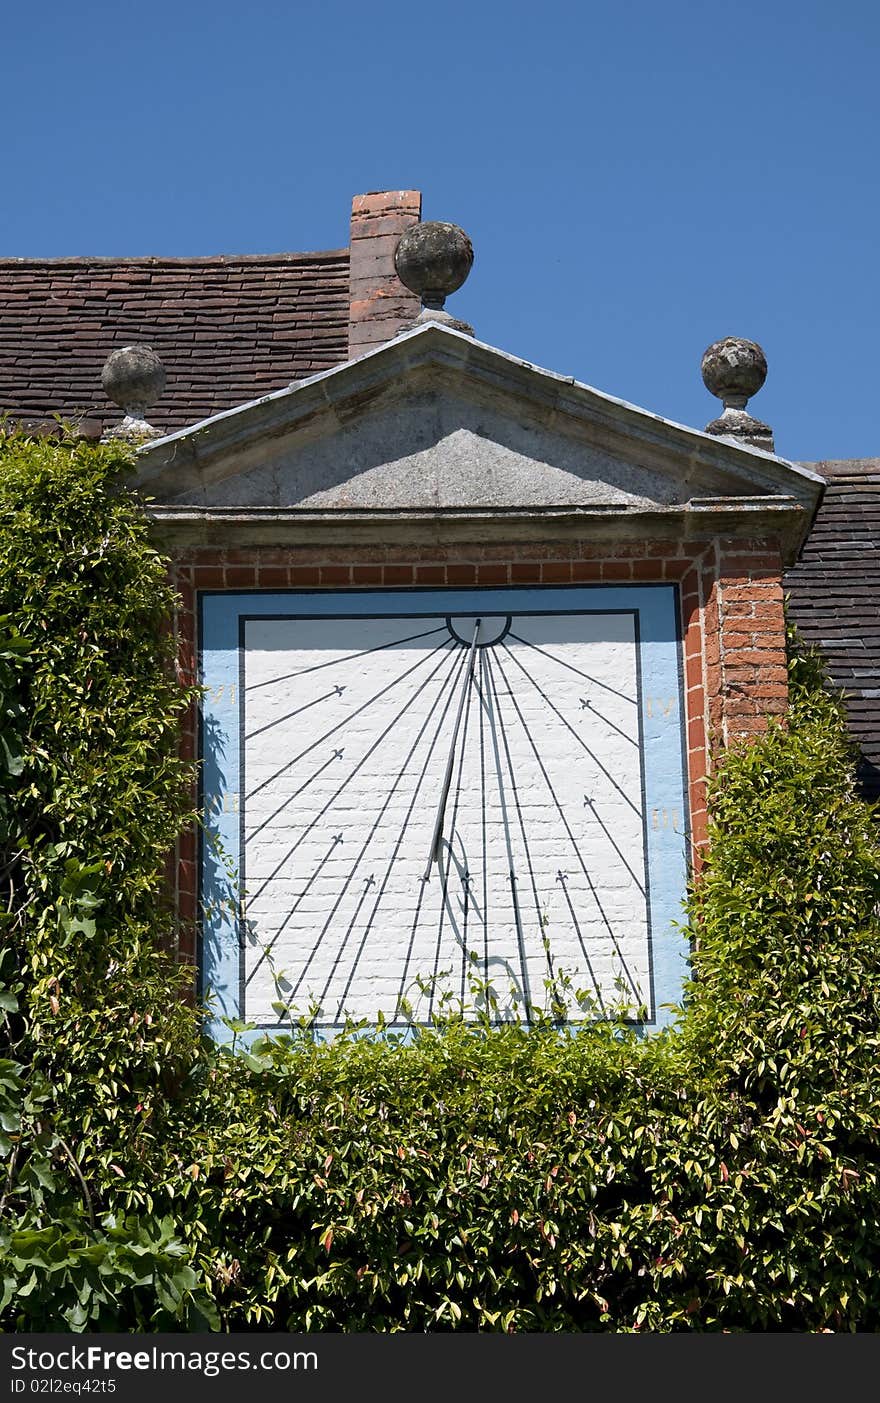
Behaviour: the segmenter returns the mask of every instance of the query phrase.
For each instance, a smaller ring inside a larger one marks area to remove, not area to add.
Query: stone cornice
[[[693,499],[683,507],[651,508],[612,506],[520,508],[413,510],[401,509],[348,511],[340,509],[208,508],[150,505],[149,510],[163,546],[247,549],[252,546],[438,544],[477,542],[581,541],[594,543],[654,540],[710,541],[720,536],[735,539],[765,537],[779,539],[786,564],[794,561],[805,526],[806,511],[795,499],[779,497]]]

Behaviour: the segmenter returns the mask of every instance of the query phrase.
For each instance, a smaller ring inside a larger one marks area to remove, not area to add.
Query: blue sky
[[[703,427],[719,407],[702,386],[698,362],[708,342],[730,333],[761,341],[770,366],[767,384],[750,408],[774,427],[778,452],[798,460],[879,455],[878,147],[880,6],[867,0],[744,0],[726,6],[701,0],[509,3],[293,3],[157,0],[150,6],[50,3],[6,7],[0,111],[5,199],[0,254],[18,256],[192,254],[333,248],[347,244],[351,195],[372,189],[417,188],[423,192],[423,217],[454,220],[467,228],[477,250],[474,271],[449,305],[492,344],[690,425]]]

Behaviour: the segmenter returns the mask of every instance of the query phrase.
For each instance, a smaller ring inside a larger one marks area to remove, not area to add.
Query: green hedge
[[[480,1029],[455,1018],[404,1043],[347,1034],[327,1046],[302,1031],[234,1056],[202,1041],[198,1014],[180,998],[181,975],[164,954],[171,928],[162,888],[163,857],[187,814],[187,767],[176,758],[177,722],[189,696],[174,682],[165,620],[172,600],[140,508],[124,488],[124,450],[8,438],[0,458],[0,875],[6,895],[0,989],[0,1251],[3,1280],[0,1326],[8,1330],[82,1329],[471,1330],[874,1330],[880,1327],[878,1008],[880,854],[870,809],[857,798],[840,704],[826,692],[815,660],[794,655],[789,725],[725,756],[712,785],[712,862],[688,904],[695,959],[684,1010],[672,1031],[642,1040],[621,1024],[595,1024],[562,1036],[551,1024]]]

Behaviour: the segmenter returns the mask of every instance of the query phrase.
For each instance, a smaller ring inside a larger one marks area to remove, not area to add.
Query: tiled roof
[[[152,345],[168,371],[165,393],[147,415],[158,429],[173,431],[337,364],[347,358],[349,310],[349,251],[344,249],[328,252],[182,259],[138,258],[0,259],[0,408],[25,421],[41,421],[59,413],[65,417],[98,419],[106,427],[119,421],[122,412],[106,398],[101,386],[101,368],[108,354],[117,347],[138,342]]]
[[[804,639],[821,647],[834,683],[845,690],[852,731],[863,751],[861,774],[867,796],[880,799],[880,544],[880,458],[844,461],[827,461],[805,464],[827,478],[826,494],[799,562],[784,577],[784,587],[790,594],[791,615]]]
[[[114,348],[140,341],[152,345],[164,362],[168,378],[164,396],[147,412],[151,423],[168,433],[344,362],[349,354],[350,260],[348,248],[326,252],[181,258],[126,258],[0,259],[0,411],[30,423],[61,417],[92,420],[95,434],[119,421],[122,412],[105,397],[100,380],[102,364]],[[784,576],[793,617],[804,639],[822,647],[834,683],[845,690],[852,729],[863,750],[862,776],[867,793],[880,799],[880,467],[880,459],[806,463],[827,478],[829,486],[799,563]],[[361,197],[381,204],[378,214],[386,215],[387,196]],[[370,245],[373,262],[383,253],[390,269],[391,253]],[[418,205],[410,201],[405,218],[418,219]],[[384,224],[374,219],[367,232],[384,234]]]

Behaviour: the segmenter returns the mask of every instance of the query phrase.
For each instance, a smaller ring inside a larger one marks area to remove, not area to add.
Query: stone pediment
[[[196,539],[216,539],[224,521],[253,540],[297,540],[299,531],[346,529],[375,539],[405,521],[412,540],[422,531],[492,532],[498,525],[530,533],[551,518],[580,532],[627,533],[659,522],[680,532],[706,528],[708,515],[721,531],[768,513],[789,554],[796,551],[810,524],[824,484],[818,475],[761,451],[685,428],[567,378],[544,371],[447,328],[428,324],[362,357],[152,443],[138,452],[137,486],[152,499],[154,515],[168,528]]]

